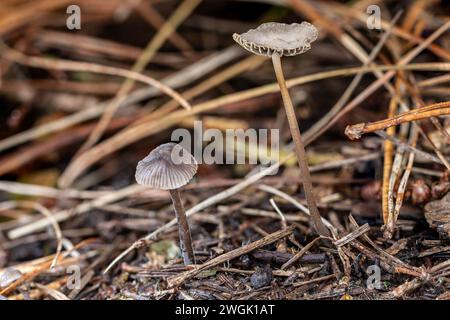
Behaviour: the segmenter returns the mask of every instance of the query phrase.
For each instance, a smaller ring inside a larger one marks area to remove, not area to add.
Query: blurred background
[[[410,271],[398,276],[391,261],[368,244],[374,252],[346,245],[343,254],[316,244],[292,270],[279,268],[315,237],[307,216],[290,200],[272,192],[278,189],[305,204],[295,157],[285,161],[277,175],[264,178],[249,188],[233,193],[192,216],[192,233],[200,263],[281,229],[287,223],[296,227],[287,248],[278,242],[252,255],[241,255],[230,267],[245,271],[225,273],[213,268],[204,280],[194,279],[183,294],[198,299],[264,298],[299,299],[308,294],[318,298],[414,296],[420,298],[448,297],[448,267],[437,268],[445,281],[430,286],[394,290],[408,280],[416,279],[419,266],[431,267],[448,260],[450,200],[444,200],[449,188],[449,116],[423,120],[418,127],[405,125],[387,132],[398,142],[373,133],[351,142],[344,133],[346,125],[381,120],[411,109],[450,99],[448,68],[450,53],[450,34],[444,31],[407,61],[402,60],[449,20],[450,7],[447,1],[412,1],[368,0],[350,1],[274,0],[233,1],[223,0],[77,0],[1,0],[0,9],[0,272],[13,266],[18,273],[0,286],[0,295],[16,299],[62,298],[53,289],[72,299],[164,298],[184,299],[179,293],[157,293],[166,287],[158,281],[181,271],[176,228],[158,232],[174,217],[168,192],[142,188],[134,184],[135,164],[157,146],[169,141],[173,130],[184,127],[192,132],[194,121],[202,120],[204,128],[229,129],[280,129],[280,160],[290,153],[291,137],[270,59],[249,54],[232,40],[233,33],[242,33],[265,22],[312,22],[319,30],[319,37],[308,53],[282,60],[286,79],[292,79],[290,91],[308,150],[308,159],[321,212],[343,236],[356,228],[347,218],[350,213],[359,225],[370,224],[370,238],[388,252],[405,262]],[[194,181],[183,190],[187,209],[247,180],[257,165],[201,165]],[[367,265],[382,262],[385,271],[383,290],[367,293],[365,282]],[[156,230],[159,235],[115,265],[107,276],[101,274],[110,262],[137,239]],[[392,237],[383,237],[383,226],[395,210],[386,203],[388,197],[398,203],[399,216]],[[75,264],[81,268],[83,287],[76,291],[67,286],[67,266]],[[366,95],[366,90],[399,61],[409,66],[407,71],[397,72]],[[192,109],[187,109],[166,93],[148,83],[150,78],[172,89],[188,101]],[[420,156],[409,148],[396,165],[394,158],[401,149],[398,140],[424,152]],[[281,218],[269,201],[273,196],[287,219]],[[303,285],[298,281],[330,276],[313,285]],[[245,145],[246,152],[257,152],[257,146]],[[55,269],[48,268],[59,251]],[[262,278],[250,279],[256,269]],[[349,280],[344,284],[337,281],[344,276]],[[386,67],[368,70],[367,65]]]

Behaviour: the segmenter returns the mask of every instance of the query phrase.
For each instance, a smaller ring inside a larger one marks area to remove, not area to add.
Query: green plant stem
[[[189,226],[184,207],[182,203],[180,193],[178,189],[173,189],[175,190],[170,190],[170,193],[177,218],[179,234],[180,242],[180,247],[184,262],[185,265],[191,265],[195,264],[195,258],[193,250],[191,235]]]
[[[296,154],[300,170],[300,174],[302,175],[302,182],[308,207],[312,218],[313,225],[318,233],[323,236],[330,236],[330,233],[322,221],[319,211],[317,207],[313,190],[310,173],[308,167],[306,154],[295,112],[286,84],[285,78],[283,73],[280,56],[277,54],[272,54],[272,60],[276,76],[280,89],[291,133],[295,147]]]

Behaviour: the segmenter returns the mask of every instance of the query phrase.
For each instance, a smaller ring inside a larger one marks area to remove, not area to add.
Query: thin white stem
[[[175,211],[177,220],[179,233],[180,247],[184,262],[185,265],[191,265],[195,264],[195,259],[192,242],[190,230],[184,207],[181,198],[180,193],[178,189],[169,190]]]
[[[311,178],[307,162],[306,154],[295,112],[288,90],[282,69],[280,56],[276,53],[272,55],[272,60],[276,76],[280,89],[287,117],[291,133],[295,147],[296,154],[300,170],[300,174],[302,175],[302,182],[306,199],[312,219],[315,228],[318,233],[323,236],[330,236],[330,233],[323,223],[319,211],[317,207],[312,185]]]

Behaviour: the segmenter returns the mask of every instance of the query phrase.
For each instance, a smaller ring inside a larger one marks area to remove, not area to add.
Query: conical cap
[[[170,190],[179,188],[187,184],[197,172],[197,163],[194,157],[187,151],[178,144],[174,143],[167,143],[159,146],[150,152],[148,156],[147,156],[138,163],[135,176],[137,183],[143,185],[154,188],[166,190]]]

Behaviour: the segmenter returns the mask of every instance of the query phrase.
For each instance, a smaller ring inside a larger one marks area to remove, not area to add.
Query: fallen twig
[[[347,126],[345,133],[351,140],[358,139],[364,134],[384,129],[404,123],[409,122],[416,121],[433,117],[437,116],[450,115],[450,101],[443,102],[434,104],[424,107],[408,111],[397,115],[397,116],[379,121],[371,123],[361,123]]]

